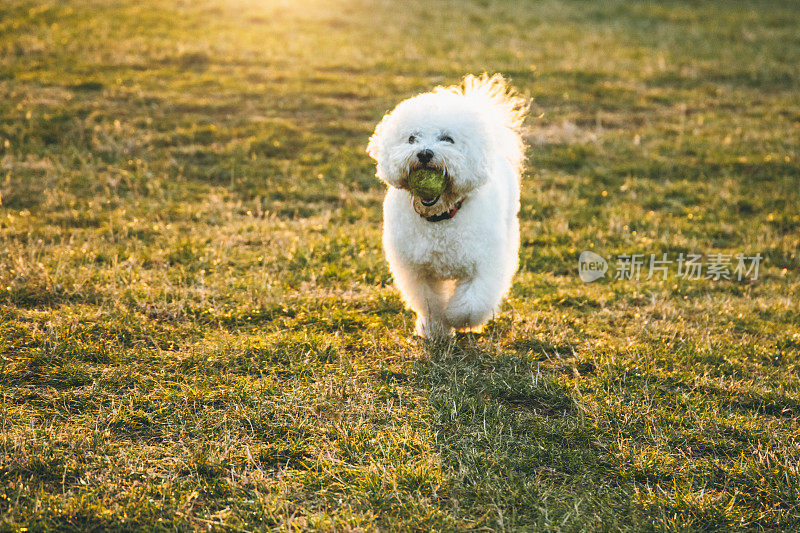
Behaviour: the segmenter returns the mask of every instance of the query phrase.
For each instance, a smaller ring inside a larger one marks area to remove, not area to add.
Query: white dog
[[[377,176],[389,186],[385,199],[383,244],[393,277],[405,301],[417,314],[416,333],[427,338],[441,338],[451,335],[454,329],[478,330],[495,312],[509,288],[518,264],[519,228],[517,216],[519,209],[519,183],[524,157],[524,147],[520,132],[527,109],[526,101],[510,90],[501,75],[476,77],[469,75],[460,86],[440,87],[402,102],[381,120],[370,140],[367,152],[377,161]],[[408,175],[418,168],[432,168],[446,175],[447,187],[436,201],[425,203],[408,191]]]

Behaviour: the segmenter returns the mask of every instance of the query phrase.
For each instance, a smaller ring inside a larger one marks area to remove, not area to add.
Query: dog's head
[[[460,198],[484,184],[489,178],[489,161],[492,156],[493,145],[488,121],[481,109],[462,93],[449,90],[437,90],[402,101],[393,111],[384,116],[370,139],[367,151],[377,161],[377,176],[392,187],[406,188],[409,174],[419,168],[430,168],[440,171],[447,176],[447,191],[441,197]]]

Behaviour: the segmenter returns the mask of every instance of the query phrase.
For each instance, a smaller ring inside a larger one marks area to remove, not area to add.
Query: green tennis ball
[[[444,191],[446,187],[446,176],[435,170],[422,168],[414,171],[409,175],[408,184],[410,191],[415,195],[425,201],[432,201],[441,195]]]

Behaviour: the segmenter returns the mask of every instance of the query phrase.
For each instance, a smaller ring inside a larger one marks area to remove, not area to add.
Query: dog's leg
[[[454,292],[447,305],[445,315],[448,325],[456,329],[468,329],[476,331],[489,319],[498,307],[508,287],[508,277],[499,274],[496,269],[486,269],[478,272],[476,276],[469,278],[464,278],[457,281]]]
[[[416,327],[416,334],[429,339],[441,339],[450,336],[452,332],[444,317],[444,307],[447,297],[445,284],[441,281],[419,276],[414,272],[397,269],[393,274],[394,279],[404,299],[410,308],[417,314]]]

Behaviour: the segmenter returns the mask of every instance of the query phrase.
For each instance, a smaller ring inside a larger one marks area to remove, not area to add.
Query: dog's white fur
[[[437,88],[404,101],[382,119],[371,138],[367,151],[377,161],[377,176],[389,186],[385,199],[383,243],[393,277],[405,301],[417,314],[416,333],[429,338],[441,338],[451,335],[454,329],[477,330],[493,315],[509,288],[518,264],[519,230],[519,183],[524,157],[524,147],[520,132],[527,108],[526,101],[508,88],[502,76],[465,76],[461,85]],[[424,215],[449,211],[461,197],[464,203],[451,219],[432,222],[418,214],[411,194],[407,189],[407,179],[410,172],[423,165],[417,154],[428,149],[434,153],[428,165],[445,172],[449,180],[448,191]]]

